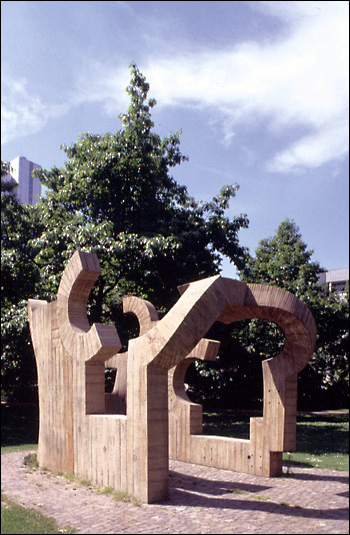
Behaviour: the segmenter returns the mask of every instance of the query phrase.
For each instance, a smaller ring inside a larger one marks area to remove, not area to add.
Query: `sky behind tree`
[[[349,254],[349,177],[348,173],[349,61],[349,4],[345,1],[320,2],[264,1],[185,2],[43,1],[2,1],[1,5],[2,43],[2,161],[24,156],[46,168],[63,165],[66,158],[59,145],[74,143],[83,132],[102,134],[120,129],[121,123],[117,116],[127,110],[129,98],[125,91],[130,79],[130,63],[135,62],[150,84],[150,97],[158,101],[152,113],[156,133],[164,136],[181,129],[181,150],[190,160],[171,171],[178,184],[184,184],[196,199],[209,200],[226,184],[238,183],[241,187],[230,207],[231,216],[246,213],[250,221],[249,229],[239,232],[240,243],[248,247],[253,255],[260,239],[271,237],[281,222],[288,217],[295,220],[308,247],[314,250],[313,259],[327,269],[347,267]],[[235,277],[235,270],[225,261],[223,275]]]

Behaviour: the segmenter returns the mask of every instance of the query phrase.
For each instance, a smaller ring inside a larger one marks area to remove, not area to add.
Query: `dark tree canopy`
[[[45,197],[33,207],[23,207],[24,214],[20,224],[29,226],[16,234],[30,257],[35,276],[25,292],[20,289],[16,298],[10,284],[6,284],[15,310],[19,301],[30,297],[51,300],[55,298],[62,273],[69,259],[76,249],[97,253],[102,269],[102,275],[95,284],[88,306],[91,321],[115,323],[125,345],[131,332],[121,310],[122,295],[134,295],[148,299],[163,313],[178,299],[177,285],[219,273],[222,255],[226,256],[239,268],[243,267],[245,250],[238,242],[238,231],[248,226],[247,215],[240,215],[230,219],[224,214],[238,189],[237,184],[225,186],[211,202],[197,201],[188,195],[186,187],[180,186],[170,174],[170,170],[188,159],[180,151],[179,131],[163,139],[154,132],[151,112],[156,103],[155,99],[148,99],[149,85],[136,66],[132,64],[130,85],[127,89],[130,99],[128,112],[120,115],[121,129],[104,135],[84,134],[70,146],[62,146],[68,158],[63,168],[39,169],[34,172],[46,189]],[[15,277],[14,264],[11,269],[9,276]]]
[[[248,227],[247,215],[228,218],[226,212],[239,187],[235,184],[224,186],[210,202],[197,201],[171,176],[171,170],[188,159],[180,152],[180,131],[163,139],[154,132],[151,112],[157,101],[148,98],[149,85],[136,66],[132,64],[130,85],[127,89],[130,99],[128,112],[120,115],[121,129],[104,135],[82,134],[77,142],[63,148],[67,157],[64,167],[34,171],[46,188],[46,195],[34,206],[20,205],[10,184],[2,184],[2,293],[2,394],[26,400],[35,385],[35,365],[27,318],[27,298],[54,300],[63,270],[75,250],[97,253],[103,272],[94,286],[88,305],[90,321],[114,323],[125,347],[129,338],[137,333],[135,324],[122,313],[122,296],[133,295],[150,300],[162,316],[178,298],[177,285],[220,273],[221,257],[226,256],[239,269],[242,281],[275,285],[290,291],[307,304],[315,318],[318,331],[317,347],[310,365],[302,372],[299,389],[304,406],[319,407],[321,402],[331,408],[348,400],[348,300],[340,301],[336,295],[327,295],[317,283],[317,274],[322,270],[318,262],[314,262],[295,222],[287,219],[281,223],[273,237],[261,241],[253,257],[239,244],[238,235],[240,229]],[[213,366],[200,365],[189,374],[190,389],[197,388],[197,399],[233,407],[260,407],[262,396],[261,361],[278,353],[284,342],[283,333],[275,325],[256,320],[228,325],[215,324],[208,336],[222,341],[219,357]],[[8,164],[3,164],[2,177],[8,170]]]
[[[306,407],[315,407],[319,406],[328,407],[345,406],[348,398],[349,371],[348,366],[348,338],[349,298],[341,299],[335,294],[329,294],[318,282],[318,274],[324,270],[318,262],[312,261],[313,251],[307,249],[307,244],[303,241],[299,228],[293,220],[287,219],[281,223],[273,236],[260,242],[254,257],[249,258],[242,273],[242,280],[252,283],[264,283],[280,287],[293,293],[307,305],[315,318],[317,330],[317,343],[315,351],[310,363],[300,374],[299,387],[299,395],[300,405]],[[263,344],[269,333],[263,326],[261,322],[256,322],[256,330],[254,334],[256,345]],[[279,342],[277,338],[275,346],[277,352]]]
[[[35,261],[35,252],[32,247],[31,240],[37,237],[40,231],[33,207],[20,204],[16,195],[16,184],[3,180],[10,169],[9,165],[2,162],[1,171],[1,311],[1,339],[2,343],[1,360],[1,381],[2,395],[10,393],[18,399],[28,399],[36,385],[36,369],[27,320],[27,299],[36,294],[36,287],[40,282],[40,273]]]
[[[312,359],[299,376],[299,409],[341,408],[347,405],[349,393],[349,366],[348,361],[349,323],[349,298],[341,299],[335,294],[328,294],[322,286],[318,284],[318,275],[322,270],[319,263],[312,261],[313,250],[309,250],[301,235],[300,230],[293,220],[287,219],[281,223],[273,236],[260,242],[254,256],[247,255],[245,266],[241,273],[241,280],[248,283],[266,284],[279,287],[293,293],[307,305],[315,318],[317,329],[317,344]],[[208,337],[221,340],[221,347],[218,360],[214,364],[198,363],[189,370],[187,379],[190,386],[190,393],[194,401],[218,404],[222,407],[262,409],[263,387],[261,364],[262,360],[276,356],[282,349],[285,339],[282,331],[276,324],[258,319],[240,321],[228,326],[216,325]]]
[[[307,249],[307,245],[303,242],[300,230],[293,220],[287,219],[279,225],[274,236],[270,238],[261,240],[255,252],[255,257],[248,256],[247,261],[241,273],[241,280],[249,282],[262,283],[280,287],[291,292],[299,298],[306,301],[311,294],[319,294],[318,275],[322,269],[319,263],[311,260],[314,251]]]

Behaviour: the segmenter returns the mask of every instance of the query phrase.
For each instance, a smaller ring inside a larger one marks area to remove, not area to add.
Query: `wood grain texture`
[[[29,300],[28,309],[31,334],[38,370],[40,417],[38,460],[41,466],[73,473],[96,483],[123,491],[148,504],[168,497],[168,455],[176,459],[271,477],[281,472],[282,451],[295,447],[297,375],[311,357],[316,335],[314,320],[306,306],[288,292],[272,287],[246,284],[217,276],[191,283],[180,288],[181,297],[171,310],[160,320],[152,304],[136,297],[126,297],[123,302],[124,312],[136,315],[140,326],[140,336],[130,341],[127,353],[118,353],[121,346],[115,326],[99,324],[90,325],[86,313],[87,298],[100,271],[97,255],[76,251],[63,273],[56,300],[51,303]],[[216,359],[219,343],[203,338],[216,320],[226,323],[254,317],[276,322],[286,335],[286,343],[281,355],[263,362],[264,396],[264,417],[251,419],[250,440],[227,439],[223,437],[210,437],[202,435],[202,408],[188,400],[184,390],[184,375],[189,364],[198,358]],[[106,365],[117,369],[115,388],[111,394],[105,394],[104,373]]]
[[[187,367],[195,359],[188,357],[169,372],[170,446],[170,456],[179,460],[271,477],[282,473],[282,452],[295,449],[296,441],[297,375],[311,358],[316,338],[316,328],[312,315],[306,306],[292,294],[281,289],[264,285],[246,285],[227,279],[222,279],[222,286],[229,302],[217,319],[227,324],[243,319],[260,318],[277,323],[283,331],[286,339],[282,352],[274,358],[263,361],[264,402],[263,418],[252,418],[250,425],[250,441],[220,437],[203,436],[200,422],[201,406],[191,403],[184,390],[184,380]],[[204,352],[202,357],[196,358],[206,358]]]

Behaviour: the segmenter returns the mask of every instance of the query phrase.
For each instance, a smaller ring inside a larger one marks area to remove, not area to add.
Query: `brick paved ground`
[[[270,479],[174,461],[170,461],[170,499],[166,502],[149,505],[117,501],[107,495],[99,494],[96,487],[85,487],[48,472],[40,470],[29,471],[23,464],[23,458],[29,452],[15,452],[2,455],[1,485],[3,493],[20,504],[39,510],[48,516],[53,516],[61,525],[69,525],[82,534],[238,534],[260,533],[265,534],[292,534],[296,533],[317,534],[349,534],[348,497],[349,481],[347,473],[317,469],[292,468],[292,474]]]

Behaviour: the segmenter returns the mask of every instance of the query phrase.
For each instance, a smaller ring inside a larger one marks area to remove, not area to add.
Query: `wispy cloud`
[[[323,128],[316,129],[311,135],[304,136],[285,150],[278,153],[268,165],[267,169],[271,171],[283,173],[300,171],[306,168],[316,168],[333,160],[342,158],[347,154],[349,149],[348,140],[348,127],[346,119],[342,120],[333,122]]]
[[[154,26],[144,23],[143,27],[150,32],[150,41],[156,38],[157,46],[146,49],[140,68],[151,85],[151,96],[157,99],[159,108],[170,106],[194,107],[206,113],[209,123],[219,127],[223,142],[228,146],[235,143],[241,124],[259,136],[262,128],[277,148],[265,166],[270,172],[287,173],[320,166],[333,160],[341,158],[348,152],[349,36],[348,1],[297,2],[278,2],[246,2],[251,8],[263,11],[268,24],[269,17],[276,17],[283,22],[280,35],[274,34],[271,40],[240,42],[222,50],[196,47],[191,51],[184,45],[175,53],[170,53],[172,35],[162,48],[159,44],[162,34],[158,35]],[[3,76],[2,81],[5,85],[2,95],[2,141],[6,142],[16,137],[36,132],[50,120],[85,102],[101,103],[109,114],[120,113],[128,104],[125,88],[129,82],[130,74],[125,64],[121,68],[119,56],[116,64],[87,59],[67,89],[69,95],[64,104],[48,102],[30,92],[24,79]]]
[[[348,145],[348,58],[349,42],[347,2],[263,2],[269,10],[286,18],[292,13],[293,24],[291,31],[277,42],[260,44],[256,42],[242,43],[230,51],[199,54],[191,57],[151,62],[147,72],[160,102],[169,105],[181,104],[189,105],[193,104],[215,108],[220,115],[225,141],[230,143],[239,124],[248,122],[252,130],[263,119],[265,128],[271,134],[288,136],[289,128],[294,132],[299,125],[301,131],[309,130],[309,136],[300,135],[299,139],[276,155],[268,165],[269,171],[288,172],[307,167],[316,167],[328,161],[343,156]]]
[[[88,60],[84,65],[77,77],[74,95],[72,98],[72,105],[78,105],[87,102],[102,102],[108,114],[114,115],[118,113],[128,105],[129,101],[125,90],[130,81],[130,73],[124,65],[121,67],[111,64],[101,63],[96,60]]]
[[[69,109],[68,105],[43,103],[41,99],[35,95],[31,95],[27,89],[27,84],[25,78],[16,78],[6,73],[2,78],[1,126],[1,143],[4,144],[16,138],[37,132],[52,118],[62,115]]]
[[[159,106],[191,106],[212,111],[220,124],[224,143],[229,144],[234,141],[234,136],[240,124],[248,124],[252,131],[263,126],[268,134],[276,137],[281,147],[281,140],[285,139],[285,146],[266,164],[269,170],[281,173],[316,167],[344,155],[348,142],[348,52],[349,48],[348,3],[343,1],[324,2],[251,2],[252,6],[265,12],[266,16],[278,17],[284,21],[284,31],[277,41],[276,36],[269,42],[243,42],[230,49],[215,51],[208,50],[163,57],[159,54],[147,60],[141,68],[151,84],[152,96],[156,96]],[[97,83],[90,84],[90,99],[106,101],[113,110],[122,74],[120,69],[99,68]],[[295,137],[299,127],[301,133],[299,139]]]

